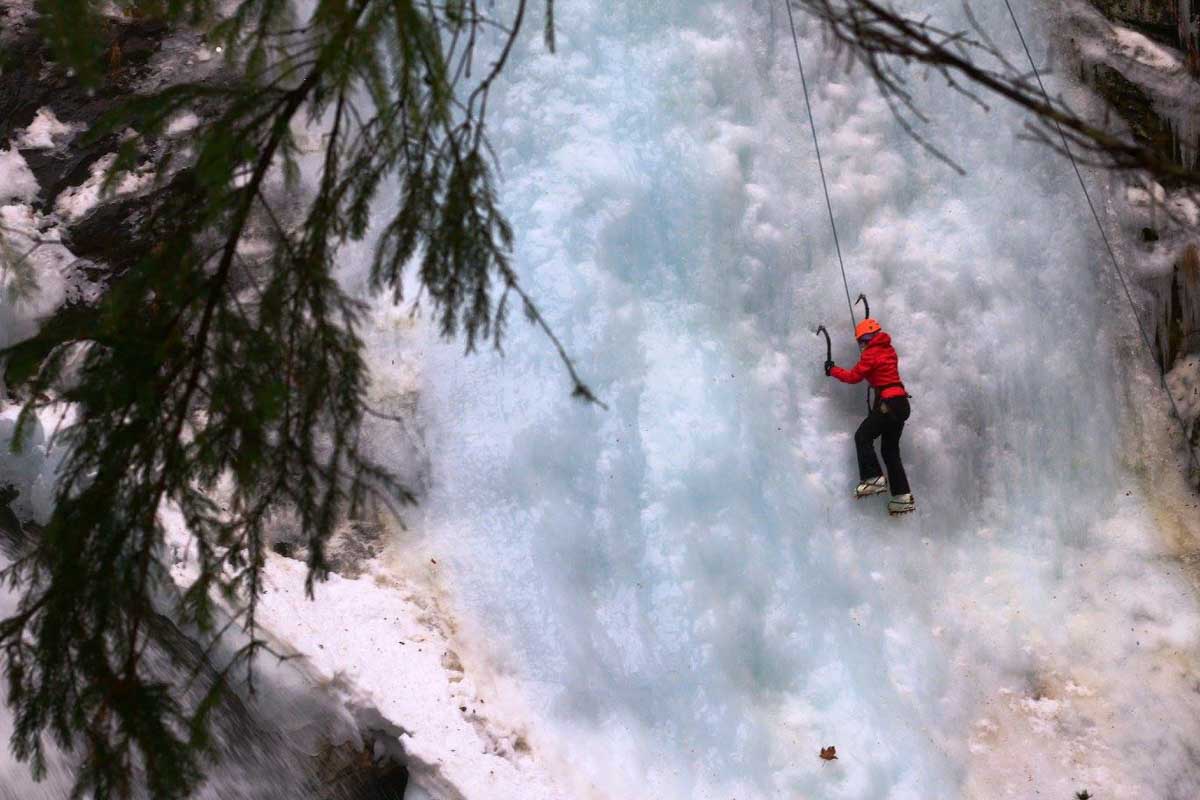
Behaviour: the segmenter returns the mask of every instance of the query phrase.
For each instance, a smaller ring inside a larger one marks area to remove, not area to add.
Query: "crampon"
[[[915,502],[912,494],[905,494],[893,497],[888,504],[888,511],[890,515],[895,516],[910,513],[915,511]]]

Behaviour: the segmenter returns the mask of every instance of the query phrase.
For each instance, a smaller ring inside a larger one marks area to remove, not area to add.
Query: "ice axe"
[[[824,325],[818,325],[815,331],[816,335],[824,335],[827,347],[827,362],[832,362],[832,348],[830,336]],[[868,387],[867,405],[869,413],[871,408],[870,399],[870,390]]]
[[[858,294],[858,300],[854,301],[854,305],[858,306],[858,303],[863,303],[863,319],[870,319],[871,315],[871,303],[861,291]],[[866,390],[866,413],[871,414],[871,391],[869,386]]]
[[[832,363],[832,348],[831,339],[828,331],[823,324],[817,326],[815,332],[818,336],[823,335],[825,339],[827,352],[826,363],[827,365]]]
[[[864,319],[871,317],[869,302],[864,293],[860,293],[854,304],[856,305],[860,302],[864,307]],[[869,414],[872,407],[871,398],[871,391],[868,387],[866,394],[866,399],[868,412]]]
[[[828,332],[824,325],[818,325],[815,331],[816,335],[824,335],[827,346],[827,357],[826,361],[832,361],[832,351],[831,340]]]

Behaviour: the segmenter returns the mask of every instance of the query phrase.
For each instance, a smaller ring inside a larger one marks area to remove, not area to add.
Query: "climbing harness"
[[[1069,158],[1089,208],[1135,319],[1143,341],[1160,374],[1160,382],[1180,426],[1193,467],[1200,473],[1200,459],[1189,441],[1186,423],[1166,382],[1165,364],[1161,363],[1155,355],[1146,327],[1138,311],[1127,281],[1110,242],[1065,134],[1059,122],[1055,119],[1055,126],[1059,134],[1064,150]],[[1012,6],[1010,0],[1003,0],[1047,105],[1052,104]]]

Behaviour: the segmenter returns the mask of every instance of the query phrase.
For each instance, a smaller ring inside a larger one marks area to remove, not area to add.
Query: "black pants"
[[[866,481],[883,475],[873,444],[875,438],[881,438],[881,452],[886,465],[890,489],[893,495],[909,494],[910,489],[900,455],[899,443],[906,421],[910,414],[910,406],[907,398],[900,397],[878,402],[855,433],[855,440],[861,480]]]

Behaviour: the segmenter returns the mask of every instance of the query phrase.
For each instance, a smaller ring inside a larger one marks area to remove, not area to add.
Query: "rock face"
[[[404,765],[394,760],[377,756],[373,740],[369,739],[360,748],[348,744],[323,750],[319,760],[320,766],[318,774],[321,780],[322,789],[331,796],[345,800],[403,800],[408,783],[408,771]]]
[[[33,25],[15,25],[4,43],[7,68],[0,75],[0,140],[8,141],[15,132],[29,126],[41,110],[49,109],[59,121],[82,132],[99,120],[123,96],[129,94],[146,75],[150,58],[159,48],[166,33],[165,25],[156,21],[113,19],[104,32],[110,63],[104,84],[96,91],[88,92],[51,60],[51,54]],[[117,136],[113,135],[96,141],[78,142],[66,149],[23,147],[22,153],[42,188],[44,201],[54,198],[66,188],[87,181],[94,162],[115,149]],[[0,20],[18,13],[11,6],[0,6]]]
[[[1166,43],[1186,49],[1197,28],[1197,20],[1200,16],[1192,9],[1190,0],[1089,0],[1092,4],[1110,19],[1136,27]]]
[[[1176,0],[1090,0],[1090,2],[1109,18],[1114,20],[1134,23],[1146,28],[1168,30],[1175,31],[1178,12]]]
[[[1194,75],[1200,75],[1200,12],[1193,0],[1088,0],[1110,19],[1135,28],[1165,44],[1178,48],[1183,52],[1188,69]]]
[[[1200,353],[1200,248],[1195,243],[1186,245],[1172,267],[1170,275],[1162,281],[1163,289],[1160,293],[1161,314],[1159,340],[1158,344],[1165,363],[1170,366],[1189,354]]]
[[[1089,0],[1104,16],[1093,13],[1074,15],[1078,28],[1071,37],[1079,63],[1079,73],[1103,99],[1114,117],[1136,140],[1186,168],[1194,168],[1200,161],[1200,85],[1195,31],[1200,30],[1200,3],[1172,0]],[[1119,215],[1127,229],[1136,280],[1152,294],[1154,344],[1159,362],[1167,371],[1188,354],[1200,352],[1200,209],[1193,200],[1199,186],[1182,179],[1156,184],[1131,186]]]

